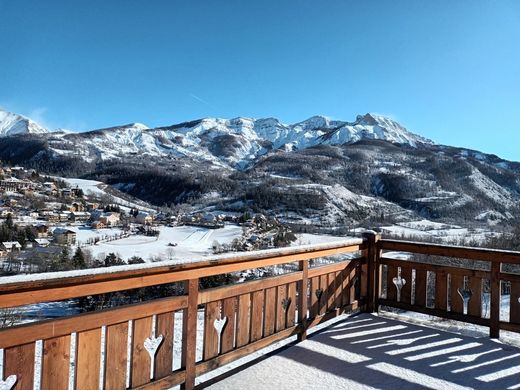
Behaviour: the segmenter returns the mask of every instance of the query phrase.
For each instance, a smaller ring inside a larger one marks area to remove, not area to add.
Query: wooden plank
[[[152,382],[136,388],[131,390],[159,390],[168,389],[174,386],[178,385],[185,386],[184,383],[186,380],[186,374],[185,370],[176,370],[170,374],[166,377],[159,379]]]
[[[405,283],[401,290],[401,302],[409,304],[411,304],[412,288],[412,268],[403,266],[401,268],[401,276],[405,281]]]
[[[282,285],[277,287],[276,308],[276,333],[286,328],[286,312],[285,308],[287,304],[287,285]]]
[[[337,271],[334,275],[335,281],[334,302],[334,307],[338,308],[342,306],[342,301],[341,303],[342,297],[342,291],[343,275],[341,271]]]
[[[297,283],[293,282],[288,285],[287,291],[288,307],[286,313],[286,327],[291,327],[295,325],[296,321],[296,317],[297,295]]]
[[[350,303],[357,301],[359,297],[358,294],[359,267],[356,266],[351,268],[349,280],[350,278]]]
[[[450,285],[451,291],[450,293],[451,297],[451,311],[455,313],[463,314],[463,300],[459,294],[458,289],[464,289],[464,277],[460,275],[450,275],[451,279]]]
[[[216,329],[214,325],[215,320],[219,320],[221,317],[220,310],[220,302],[210,302],[205,305],[205,322],[204,329],[203,360],[208,360],[218,355],[218,346],[219,336]]]
[[[470,277],[468,285],[472,291],[472,295],[468,305],[468,314],[474,316],[480,317],[481,315],[482,299],[481,301],[482,295],[482,282],[483,282],[481,278]]]
[[[264,318],[264,337],[272,335],[275,331],[276,313],[276,288],[270,288],[265,290]]]
[[[425,307],[426,305],[426,296],[427,274],[427,270],[422,270],[416,269],[415,274],[415,287],[414,304],[418,306]]]
[[[237,327],[237,331],[236,342],[237,347],[241,347],[249,343],[250,336],[250,332],[251,302],[251,294],[243,294],[238,297]]]
[[[499,338],[500,332],[500,317],[501,295],[500,286],[501,288],[500,277],[499,279],[501,264],[499,263],[492,263],[491,269],[490,286],[491,289],[490,294],[490,338]]]
[[[312,290],[308,276],[309,264],[307,260],[303,260],[299,262],[299,269],[302,273],[302,279],[297,285],[297,289],[298,299],[297,303],[294,308],[298,310],[297,318],[298,317],[297,321],[300,327],[300,328],[297,338],[299,342],[304,341],[307,336],[307,322],[309,307],[311,307],[310,299],[312,295]]]
[[[138,318],[166,312],[183,308],[187,306],[187,297],[181,296],[154,300],[150,302],[130,305],[126,305],[120,308],[100,310],[93,313],[87,313],[73,316],[57,320],[49,320],[36,323],[17,326],[0,331],[0,348],[5,348],[39,340],[52,338],[69,334],[73,332],[80,332],[98,328],[104,325],[109,325],[116,324]]]
[[[318,292],[319,294],[321,290],[320,287],[320,278],[318,277],[314,277],[310,279],[310,309],[309,307],[310,314],[309,318],[313,318],[315,317],[319,314],[319,310],[320,304],[318,297]]]
[[[163,340],[158,349],[155,357],[154,368],[154,373],[153,375],[154,379],[167,377],[172,374],[172,364],[174,344],[174,326],[175,312],[171,312],[167,313],[163,313],[156,316],[156,337],[163,336]]]
[[[308,272],[308,277],[310,278],[314,277],[319,276],[333,272],[339,272],[349,267],[352,263],[365,260],[360,258],[359,258],[354,260],[347,260],[343,261],[311,268]]]
[[[150,355],[144,346],[145,340],[152,336],[152,325],[153,317],[147,317],[139,319],[133,321],[132,344],[132,360],[130,376],[130,382],[132,387],[136,387],[144,384],[150,382],[150,375],[151,359]]]
[[[250,338],[251,342],[256,341],[262,338],[263,334],[263,324],[264,292],[262,289],[261,291],[253,292],[252,295],[251,321],[251,325]]]
[[[347,268],[342,271],[341,272],[342,277],[341,296],[341,306],[344,306],[350,304],[351,300],[350,299],[350,269]]]
[[[48,273],[45,279],[38,279],[30,282],[12,283],[5,283],[0,285],[0,308],[11,307],[35,303],[61,300],[78,297],[164,284],[234,272],[255,268],[265,267],[307,259],[323,257],[359,251],[365,249],[362,244],[356,244],[345,246],[338,244],[328,244],[326,249],[310,249],[293,248],[262,252],[226,259],[210,260],[187,264],[180,264],[150,268],[138,268],[133,270],[64,278],[59,272],[55,273],[56,278],[52,279]]]
[[[387,268],[387,298],[385,299],[395,301],[397,300],[397,290],[395,285],[393,281],[394,278],[398,276],[398,268],[394,266],[388,265]]]
[[[510,308],[510,323],[520,324],[520,282],[512,282],[511,285]]]
[[[223,317],[226,317],[227,319],[225,326],[222,333],[221,344],[221,353],[226,353],[234,349],[235,338],[236,318],[237,297],[232,298],[228,298],[223,301],[222,312]]]
[[[69,378],[70,352],[70,347],[71,339],[70,335],[67,335],[46,340],[43,343],[43,355],[41,371],[41,389],[68,390]]]
[[[128,333],[128,322],[118,324],[107,326],[106,331],[106,349],[105,366],[106,364],[104,383],[105,381],[105,389],[109,390],[126,388],[127,355]]]
[[[284,275],[270,277],[252,281],[204,290],[199,293],[199,304],[203,304],[208,302],[220,300],[261,290],[301,280],[302,276],[302,272],[294,272]]]
[[[183,317],[183,337],[181,361],[181,367],[185,369],[185,382],[181,386],[181,390],[191,390],[195,387],[196,367],[197,332],[198,314],[198,289],[199,279],[191,279],[187,281],[186,280],[184,289],[188,296],[188,307],[184,310]]]
[[[334,272],[332,273],[327,274],[327,311],[331,311],[335,309],[336,308],[335,303],[336,297],[335,293],[336,289],[336,276]]]
[[[462,258],[476,260],[488,261],[497,263],[501,262],[515,264],[520,264],[520,252],[501,250],[477,248],[425,243],[391,240],[384,239],[379,241],[380,248],[384,250],[409,252],[440,256]]]
[[[99,390],[99,384],[100,362],[101,354],[101,328],[91,330],[77,333],[76,362],[76,368],[75,372],[76,378],[76,388],[88,390]]]
[[[319,313],[321,315],[325,314],[327,310],[328,294],[329,291],[328,286],[328,278],[326,274],[325,275],[321,275],[319,278],[320,282],[320,286],[321,296],[318,303]]]
[[[443,272],[435,272],[435,309],[447,311],[447,274]]]
[[[33,389],[34,373],[35,349],[35,343],[31,343],[9,348],[4,350],[4,378],[7,378],[11,375],[16,375],[17,379],[15,386],[11,389],[16,390],[26,390]]]

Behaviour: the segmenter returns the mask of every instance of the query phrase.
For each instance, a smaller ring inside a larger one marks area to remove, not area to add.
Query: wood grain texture
[[[320,297],[318,305],[319,309],[319,314],[322,315],[326,313],[327,309],[328,298],[328,294],[330,290],[328,286],[328,276],[329,275],[325,274],[319,277],[320,283],[321,297]]]
[[[451,291],[450,293],[451,297],[451,311],[455,313],[463,314],[463,301],[458,291],[459,288],[464,289],[464,276],[458,275],[450,275],[451,279],[450,283]]]
[[[447,274],[443,272],[435,272],[435,309],[447,311]]]
[[[154,379],[167,377],[172,374],[172,364],[174,344],[174,336],[175,314],[175,312],[163,313],[156,316],[156,337],[163,335],[163,340],[156,353],[154,365],[154,373],[153,375]]]
[[[470,290],[471,288],[472,294],[470,301],[469,299],[468,310],[468,314],[474,316],[481,317],[482,299],[482,284],[483,282],[481,278],[471,277],[470,276],[468,286]]]
[[[99,390],[99,384],[100,363],[101,353],[101,328],[80,332],[77,335],[76,360],[76,388],[88,390]]]
[[[221,349],[221,353],[226,353],[234,349],[235,344],[236,326],[237,297],[223,299],[222,306],[222,315],[228,319],[223,330],[222,334]]]
[[[520,282],[512,282],[511,285],[510,309],[510,323],[520,324]]]
[[[152,317],[146,317],[133,321],[132,344],[132,354],[130,380],[131,387],[136,387],[144,384],[150,382],[150,375],[151,359],[150,355],[143,345],[146,339],[152,336]]]
[[[408,304],[411,304],[412,290],[412,268],[410,267],[406,267],[402,266],[401,269],[401,276],[406,282],[404,285],[401,290],[401,302]]]
[[[276,288],[269,288],[265,290],[264,318],[264,337],[269,336],[275,333],[276,311]]]
[[[31,343],[9,348],[4,350],[4,379],[12,375],[16,375],[17,381],[12,390],[33,390],[34,372],[35,350],[35,343]]]
[[[291,327],[295,325],[296,321],[297,294],[297,283],[295,282],[289,284],[287,290],[287,296],[289,300],[289,305],[287,309],[286,316],[286,327]]]
[[[416,269],[415,274],[415,287],[414,304],[421,307],[426,307],[426,293],[427,275],[427,271],[425,270]]]
[[[386,280],[387,290],[387,298],[385,299],[395,301],[397,300],[397,290],[393,280],[395,278],[398,276],[398,269],[396,266],[388,265],[387,268],[387,276]]]
[[[220,312],[220,302],[210,302],[206,304],[205,311],[204,333],[203,356],[203,360],[208,360],[218,355],[218,344],[219,336],[216,329],[214,325],[215,320],[219,320],[221,315]]]
[[[104,380],[105,384],[105,389],[110,390],[122,389],[126,387],[127,355],[128,333],[128,322],[123,322],[123,323],[107,326],[106,331],[106,339],[105,376]]]
[[[250,322],[251,314],[251,294],[243,294],[238,297],[237,327],[237,331],[236,342],[237,347],[241,347],[249,343],[250,337],[250,332],[251,326]]]
[[[276,333],[286,328],[286,312],[284,306],[284,301],[287,305],[287,285],[282,285],[277,287],[276,298],[276,323],[275,325]]]
[[[68,390],[69,378],[70,352],[70,347],[71,339],[70,335],[44,340],[43,345],[43,351],[41,382],[41,386],[42,390],[50,389],[55,390]]]
[[[252,293],[251,321],[251,332],[250,330],[251,338],[251,342],[261,339],[263,335],[263,321],[264,299],[264,290]]]

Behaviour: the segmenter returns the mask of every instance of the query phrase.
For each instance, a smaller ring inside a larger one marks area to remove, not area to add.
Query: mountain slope
[[[32,120],[26,117],[0,109],[0,136],[7,136],[17,134],[44,134],[49,131]]]

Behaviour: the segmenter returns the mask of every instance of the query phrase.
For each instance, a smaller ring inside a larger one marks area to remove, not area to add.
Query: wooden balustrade
[[[334,244],[266,251],[229,257],[222,256],[201,262],[176,265],[162,265],[145,268],[137,266],[91,271],[37,275],[30,281],[18,281],[18,277],[0,278],[0,308],[67,299],[182,281],[185,285],[184,295],[164,298],[52,320],[46,320],[0,330],[0,347],[3,351],[3,379],[16,377],[15,389],[32,389],[37,381],[42,389],[69,389],[69,381],[77,389],[167,388],[179,384],[188,389],[194,387],[196,377],[280,340],[295,335],[301,340],[305,338],[306,330],[343,312],[363,309],[366,292],[361,289],[367,250],[364,240],[356,239]],[[199,290],[199,278],[275,265],[297,262],[298,266],[293,272],[211,289]],[[346,253],[348,257],[326,265],[310,268],[308,260]],[[197,330],[202,331],[202,338],[197,338]],[[197,361],[197,349],[203,352]]]
[[[140,266],[37,275],[31,281],[21,281],[19,277],[0,278],[0,309],[177,282],[184,282],[183,295],[169,297],[56,319],[26,324],[0,330],[0,348],[3,352],[3,381],[16,379],[13,389],[32,389],[37,381],[42,389],[69,389],[69,382],[77,389],[161,389],[180,384],[184,388],[193,389],[196,377],[293,335],[300,341],[305,340],[308,329],[342,313],[356,311],[377,311],[381,305],[487,326],[491,337],[498,337],[501,329],[520,332],[520,274],[504,272],[504,264],[520,265],[520,253],[516,252],[386,240],[373,233],[358,239],[332,244],[272,250],[231,256],[221,256],[195,263]],[[199,289],[201,278],[252,269],[282,265],[294,262],[292,271],[276,275],[209,289]],[[503,283],[510,285],[509,320],[500,317]],[[344,256],[325,265],[311,267],[309,260],[336,255]],[[440,256],[445,258],[466,259],[466,263],[428,260]],[[429,256],[418,260],[414,253]],[[394,252],[400,252],[401,256],[391,258]]]

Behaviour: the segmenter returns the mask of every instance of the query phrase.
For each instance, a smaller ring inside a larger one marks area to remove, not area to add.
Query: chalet
[[[102,229],[106,228],[106,226],[103,222],[99,221],[95,221],[91,224],[91,228],[94,229]]]
[[[71,214],[73,214],[69,211],[64,211],[60,213],[59,214],[59,220],[60,222],[64,222],[68,221],[71,217]]]
[[[53,235],[56,243],[62,245],[71,245],[75,244],[76,240],[76,232],[73,231],[68,229],[61,228],[57,228],[53,230]]]
[[[120,214],[116,212],[109,212],[102,214],[101,217],[100,216],[99,221],[103,223],[107,226],[113,226],[119,223],[120,221]]]
[[[24,190],[30,187],[32,187],[33,183],[29,181],[21,180],[14,177],[13,177],[2,180],[0,180],[0,189],[4,190],[5,191],[16,192],[14,191]]]
[[[71,210],[69,211],[76,212],[83,212],[85,211],[85,207],[82,203],[78,202],[74,202],[71,206]]]
[[[36,234],[38,238],[44,238],[48,237],[49,233],[49,229],[48,225],[42,224],[38,224],[40,225],[35,226]]]
[[[135,218],[136,222],[145,225],[151,225],[153,222],[153,217],[152,215],[148,213],[143,211],[139,211]]]
[[[14,252],[18,252],[20,251],[22,247],[20,243],[17,241],[12,241],[8,242],[2,242],[1,246],[3,250],[4,250],[8,253]]]
[[[81,212],[77,211],[79,212],[72,212],[71,215],[71,220],[75,222],[85,222],[91,219],[90,213],[86,212]]]

